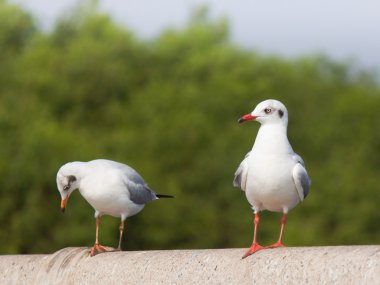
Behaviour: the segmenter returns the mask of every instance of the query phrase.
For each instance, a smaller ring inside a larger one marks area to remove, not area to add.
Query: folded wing
[[[147,184],[139,174],[132,168],[126,165],[122,165],[119,169],[123,178],[123,180],[129,192],[131,201],[137,204],[144,204],[153,200],[158,199],[155,192],[149,188]]]
[[[248,169],[248,158],[250,154],[250,152],[249,151],[239,166],[235,174],[233,182],[233,186],[236,187],[240,188],[243,191],[245,191],[247,179]]]
[[[305,199],[309,192],[311,182],[308,175],[304,165],[304,163],[301,157],[297,155],[295,155],[295,160],[296,158],[297,162],[293,169],[293,178],[296,188],[297,191],[301,201]]]

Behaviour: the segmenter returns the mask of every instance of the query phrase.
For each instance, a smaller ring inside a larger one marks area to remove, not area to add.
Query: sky
[[[374,0],[267,0],[263,1],[251,0],[98,0],[101,10],[111,14],[115,21],[127,27],[143,39],[147,39],[157,36],[165,29],[171,27],[180,28],[185,26],[193,9],[201,5],[208,5],[211,18],[226,17],[230,22],[231,39],[236,43],[246,49],[253,49],[263,54],[275,54],[286,57],[293,57],[323,53],[337,60],[350,61],[362,68],[380,71],[380,0]],[[78,0],[62,0],[58,1],[40,0],[11,0],[11,2],[20,4],[35,15],[43,28],[48,29],[52,27],[57,17],[74,5]]]

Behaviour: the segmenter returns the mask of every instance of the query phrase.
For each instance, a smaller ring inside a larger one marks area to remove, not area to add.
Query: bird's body
[[[128,217],[136,214],[143,209],[145,203],[157,199],[154,192],[150,190],[141,176],[132,168],[124,164],[108,160],[100,159],[87,162],[71,162],[62,167],[62,171],[73,172],[77,173],[78,185],[78,189],[81,194],[96,211],[96,216],[100,216],[104,214],[110,215],[116,217]],[[146,191],[148,195],[145,200],[141,204],[131,201],[131,187],[141,187],[141,191]]]
[[[238,187],[245,192],[246,196],[254,211],[256,217],[255,222],[255,227],[257,230],[256,219],[258,225],[258,213],[263,210],[267,210],[275,212],[284,212],[284,222],[288,211],[293,208],[301,201],[305,198],[309,190],[310,182],[302,158],[294,152],[287,138],[287,111],[285,107],[281,102],[274,100],[266,100],[258,105],[253,112],[241,118],[240,122],[251,120],[256,120],[262,123],[252,149],[246,156],[235,173],[234,186]],[[281,242],[283,225],[278,243],[282,246]],[[258,249],[254,249],[247,256],[262,248],[260,245]]]
[[[273,132],[269,129],[264,127],[260,129],[257,139],[253,148],[248,157],[249,170],[247,174],[247,183],[245,192],[248,200],[254,209],[258,211],[266,209],[270,211],[281,212],[285,209],[289,210],[296,206],[300,200],[298,193],[293,182],[292,172],[288,170],[293,168],[298,163],[293,151],[287,139],[286,134],[279,132],[279,136],[273,137]]]
[[[157,199],[161,197],[173,197],[165,195],[159,195],[151,190],[140,175],[132,168],[127,165],[109,160],[101,159],[85,162],[71,162],[64,165],[60,168],[57,174],[57,185],[62,198],[61,206],[64,211],[68,198],[73,190],[78,189],[87,202],[95,209],[95,217],[97,220],[97,230],[100,217],[105,214],[121,218],[121,222],[119,248],[120,250],[122,231],[124,228],[124,222],[127,217],[134,215],[141,211],[144,207],[146,203]]]

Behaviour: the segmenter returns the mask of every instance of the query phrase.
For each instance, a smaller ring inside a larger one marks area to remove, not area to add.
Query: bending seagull
[[[71,162],[64,165],[60,168],[57,174],[57,186],[61,196],[61,208],[64,213],[69,196],[75,189],[79,190],[81,194],[95,210],[96,226],[96,236],[95,243],[91,250],[91,256],[101,252],[105,252],[108,250],[99,244],[98,237],[100,217],[105,214],[121,218],[119,243],[117,249],[121,251],[121,245],[124,228],[124,222],[127,217],[134,215],[141,211],[144,207],[146,203],[161,198],[173,198],[173,196],[157,194],[151,190],[140,175],[132,168],[127,165],[109,160],[100,159],[87,162]]]
[[[245,157],[236,171],[233,185],[240,188],[245,192],[247,199],[252,207],[255,215],[254,220],[254,230],[253,243],[243,257],[244,258],[264,248],[256,242],[256,237],[259,220],[259,211],[266,210],[284,213],[281,222],[281,228],[278,241],[274,244],[265,248],[285,247],[282,243],[282,237],[286,221],[287,213],[307,196],[310,186],[310,181],[302,158],[294,152],[288,140],[287,135],[288,113],[286,107],[280,102],[276,100],[266,100],[257,105],[253,111],[239,119],[239,123],[253,120],[258,121],[261,125],[252,149]]]

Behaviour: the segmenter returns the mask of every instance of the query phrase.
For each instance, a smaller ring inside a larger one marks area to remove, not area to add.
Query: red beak
[[[64,198],[66,199],[61,200],[61,210],[64,214],[65,210],[67,203],[69,197]]]
[[[245,115],[238,120],[238,123],[242,123],[247,121],[256,120],[256,118],[259,116],[252,116],[251,114],[247,114]]]

